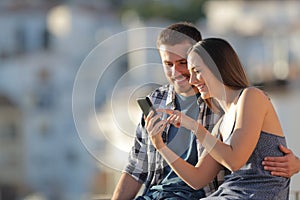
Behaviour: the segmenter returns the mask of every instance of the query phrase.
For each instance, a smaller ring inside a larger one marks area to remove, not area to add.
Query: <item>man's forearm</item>
[[[113,194],[112,200],[130,200],[134,198],[139,191],[142,185],[142,184],[137,181],[127,173],[122,173],[122,174],[117,185]]]

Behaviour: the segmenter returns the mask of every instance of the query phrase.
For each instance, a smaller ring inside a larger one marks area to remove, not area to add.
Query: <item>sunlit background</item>
[[[226,38],[237,51],[252,83],[268,92],[277,110],[290,148],[300,157],[300,125],[299,121],[300,103],[300,1],[254,1],[156,0],[148,1],[128,0],[3,0],[0,3],[0,200],[70,200],[107,199],[111,196],[126,161],[140,114],[135,98],[166,82],[161,69],[159,57],[154,44],[159,29],[150,34],[145,27],[163,28],[172,23],[180,21],[191,21],[201,30],[204,37],[216,36]],[[100,66],[106,55],[110,56],[122,48],[129,49],[126,53],[118,54],[101,75],[92,72],[80,73],[87,65]],[[90,111],[88,97],[74,88],[77,84],[82,89],[90,89],[92,80],[98,80],[93,99],[94,113]],[[300,183],[300,175],[296,174],[292,179],[290,199],[299,199]],[[138,42],[152,45],[148,48],[132,51]],[[79,112],[83,116],[76,123],[74,119]],[[126,33],[124,39],[115,41],[116,36],[122,37],[122,33]],[[76,107],[78,113],[74,114],[72,107]],[[97,44],[101,48],[93,52]],[[80,131],[83,126],[85,131]]]

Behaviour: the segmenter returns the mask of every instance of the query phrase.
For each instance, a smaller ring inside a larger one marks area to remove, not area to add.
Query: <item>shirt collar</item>
[[[175,90],[173,85],[169,85],[168,93],[166,101],[166,106],[171,106],[174,110],[175,108],[175,97],[176,95]],[[205,102],[204,101],[203,98],[202,100],[200,93],[199,95],[198,93],[197,104],[200,105]]]
[[[175,93],[174,86],[172,85],[170,85],[168,91],[168,93],[166,101],[166,106],[173,106],[174,108],[175,104]]]
[[[197,100],[197,104],[200,105],[205,101],[201,98],[201,96],[200,94]]]

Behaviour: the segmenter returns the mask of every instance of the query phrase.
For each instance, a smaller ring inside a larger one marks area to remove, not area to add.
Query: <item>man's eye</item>
[[[168,67],[172,67],[174,65],[171,63],[164,63],[164,65]]]
[[[187,65],[187,61],[180,61],[180,64],[183,65]]]

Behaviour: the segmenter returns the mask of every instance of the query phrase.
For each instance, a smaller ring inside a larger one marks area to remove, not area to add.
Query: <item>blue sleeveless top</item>
[[[283,137],[271,134],[265,132],[261,132],[260,137],[256,146],[252,154],[247,162],[243,167],[236,171],[226,176],[223,184],[219,187],[217,191],[208,197],[202,199],[211,200],[232,200],[236,199],[243,200],[249,199],[254,200],[289,200],[289,189],[290,179],[276,176],[272,176],[269,171],[264,170],[262,164],[264,157],[269,156],[283,156],[283,153],[279,150],[278,146],[281,144],[286,146],[286,142],[285,137]],[[224,143],[229,144],[232,136],[232,134]]]

